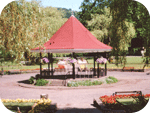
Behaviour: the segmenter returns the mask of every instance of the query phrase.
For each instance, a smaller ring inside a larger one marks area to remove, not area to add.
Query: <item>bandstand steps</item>
[[[50,85],[53,86],[65,86],[66,82],[66,80],[52,80]]]

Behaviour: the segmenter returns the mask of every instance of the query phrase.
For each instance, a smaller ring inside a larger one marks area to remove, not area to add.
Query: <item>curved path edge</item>
[[[60,86],[35,86],[22,83],[18,83],[18,86],[26,88],[41,89],[56,90],[63,90],[78,89],[93,89],[100,88],[109,87],[113,87],[115,84],[120,85],[121,85],[127,82],[120,80],[117,82],[118,83],[106,84],[91,86],[82,86],[74,87]]]

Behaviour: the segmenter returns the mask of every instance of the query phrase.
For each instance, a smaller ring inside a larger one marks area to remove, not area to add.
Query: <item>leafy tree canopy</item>
[[[15,59],[16,61],[23,60],[25,52],[30,53],[30,49],[40,46],[42,46],[46,41],[50,39],[55,32],[62,26],[67,19],[63,18],[63,14],[62,12],[57,10],[57,8],[47,7],[45,8],[40,5],[40,2],[36,1],[26,2],[25,0],[22,0],[18,1],[14,1],[8,4],[3,10],[0,17],[0,43],[1,57],[8,57],[11,59]]]
[[[118,65],[120,58],[119,56],[123,56],[124,62],[125,64],[125,59],[127,47],[130,45],[131,39],[135,37],[144,38],[144,45],[147,51],[145,56],[149,56],[150,51],[148,46],[150,42],[149,33],[150,29],[149,24],[150,26],[150,21],[149,14],[147,10],[141,3],[131,0],[84,0],[81,6],[80,7],[82,11],[79,14],[80,21],[90,30],[92,31],[93,35],[95,35],[98,39],[102,41],[107,37],[111,37],[111,41],[110,44],[113,48],[112,55],[116,56],[116,64]],[[110,13],[106,13],[106,8],[109,9],[110,7]],[[108,14],[110,15],[110,17],[106,16]]]

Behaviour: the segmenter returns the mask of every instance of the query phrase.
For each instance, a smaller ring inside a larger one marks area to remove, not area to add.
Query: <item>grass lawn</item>
[[[22,69],[35,69],[40,68],[40,65],[35,65],[23,66],[11,65],[13,66],[9,65],[11,66],[6,65],[5,66],[0,66],[0,69],[3,67],[3,70],[9,70]],[[42,68],[47,68],[48,66],[49,65],[46,64],[42,65]],[[54,68],[58,66],[56,65],[55,63],[53,66]]]
[[[142,69],[144,65],[143,60],[143,58],[138,56],[139,57],[134,56],[136,57],[132,56],[127,56],[129,57],[125,57],[127,58],[127,62],[125,66],[128,67],[134,67],[136,69]],[[116,69],[117,68],[122,69],[123,67],[123,65],[119,64],[118,67],[114,64],[115,62],[114,60],[113,63],[108,63],[107,66],[109,69]],[[93,59],[88,59],[88,63],[93,63]],[[93,64],[89,64],[88,67],[88,68],[93,67]],[[100,67],[104,67],[104,65],[100,65]],[[150,67],[146,67],[146,68],[150,68]],[[97,68],[97,65],[96,66]]]
[[[3,68],[5,70],[9,70],[14,69],[12,70],[17,69],[32,69],[41,68],[39,67],[41,66],[37,65],[21,66],[16,64],[17,63],[6,62],[2,64],[1,63],[0,69]],[[142,63],[143,59],[144,58],[137,56],[139,57],[134,56],[136,57],[132,56],[128,56],[127,58],[127,62],[126,67],[134,67],[136,69],[142,69],[144,65],[143,61]],[[117,68],[122,69],[123,67],[123,65],[119,64],[118,67],[113,63],[108,63],[107,65],[108,69],[115,69]],[[87,64],[88,68],[92,68],[93,66],[93,58],[89,59],[87,59],[87,60],[89,64],[88,65]],[[48,66],[49,65],[46,64],[42,65],[42,68],[47,68]],[[59,66],[55,63],[53,65],[54,68]],[[104,65],[100,65],[100,67],[104,67]],[[146,68],[150,68],[150,67],[146,67]],[[97,63],[96,66],[97,68]]]
[[[130,64],[141,64],[142,63],[143,65],[143,58],[138,56],[139,57],[134,56],[136,57],[133,56],[129,57],[131,56],[127,57],[127,63]]]

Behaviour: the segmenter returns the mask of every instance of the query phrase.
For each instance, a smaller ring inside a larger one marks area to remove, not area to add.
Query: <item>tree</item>
[[[63,14],[62,12],[57,10],[57,8],[47,7],[45,8],[40,5],[40,2],[36,1],[26,2],[25,0],[22,0],[18,1],[14,1],[7,5],[3,10],[0,17],[0,48],[2,51],[3,57],[9,57],[10,59],[14,59],[17,61],[23,60],[24,58],[24,54],[27,53],[29,57],[30,53],[30,49],[41,46],[48,40],[51,38],[51,37],[60,27],[66,20],[66,18],[63,18]],[[31,54],[35,56],[35,53]]]
[[[111,40],[115,43],[117,41],[121,40],[120,39],[117,34],[117,27],[121,25],[122,30],[123,28],[123,35],[125,36],[127,30],[126,29],[125,20],[129,21],[127,22],[132,22],[134,24],[136,32],[136,37],[144,38],[144,46],[145,46],[147,51],[146,54],[146,60],[144,61],[148,62],[148,57],[150,53],[148,45],[149,41],[149,15],[147,9],[141,4],[135,1],[129,0],[123,0],[117,1],[119,0],[113,0],[113,1],[110,5],[111,10],[113,18],[112,27],[114,27],[114,28],[112,32],[113,37],[115,37],[114,40]],[[120,52],[119,46],[121,45],[117,44],[116,45],[112,45],[115,47],[113,53],[114,51],[117,60],[118,62],[119,50]],[[116,50],[116,54],[115,52]]]
[[[146,52],[146,56],[147,56],[145,61],[148,61],[148,58],[150,51],[148,46],[149,42],[149,15],[147,9],[141,4],[135,1],[131,0],[84,0],[80,8],[83,10],[79,13],[80,19],[81,17],[80,21],[90,30],[91,30],[91,26],[88,26],[87,21],[91,21],[93,17],[93,15],[96,17],[94,17],[97,21],[98,16],[96,15],[102,15],[105,13],[103,9],[111,7],[110,8],[112,19],[112,21],[109,27],[109,35],[111,38],[111,44],[110,44],[113,48],[112,55],[115,55],[116,60],[116,64],[117,66],[120,61],[122,62],[123,61],[125,65],[126,59],[125,60],[126,52],[127,49],[129,43],[130,45],[131,38],[138,37],[144,38],[144,45],[147,51]],[[92,34],[97,34],[97,36],[101,34],[100,38],[101,37],[106,33],[104,30],[100,32],[97,31],[99,30],[94,30],[96,31]],[[122,58],[118,56],[123,56],[123,58]]]
[[[103,11],[104,7],[108,5],[109,0],[84,0],[81,5],[80,8],[82,11],[78,13],[80,22],[86,27],[88,28],[87,25],[87,20],[91,20],[92,19],[91,14],[103,14]]]
[[[88,23],[88,27],[91,31],[91,32],[96,38],[102,42],[106,43],[107,45],[109,42],[110,41],[106,39],[110,38],[109,33],[110,28],[110,24],[112,20],[112,17],[110,13],[110,9],[108,8],[104,8],[104,12],[106,13],[102,14],[91,14],[91,20],[86,22]]]
[[[10,58],[15,58],[16,60],[20,60],[24,58],[24,53],[25,51],[29,51],[30,48],[38,44],[34,41],[36,40],[39,41],[39,31],[41,31],[41,28],[37,27],[40,26],[41,15],[38,3],[33,1],[33,2],[30,3],[23,0],[20,1],[16,1],[12,2],[5,7],[2,12],[1,15],[0,20],[1,18],[1,25],[2,33],[0,36],[2,39],[2,48],[6,50],[5,52],[8,53]]]

